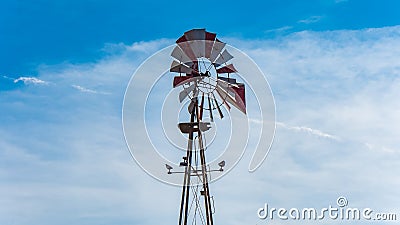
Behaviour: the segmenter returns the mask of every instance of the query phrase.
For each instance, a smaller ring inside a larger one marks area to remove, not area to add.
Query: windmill
[[[209,175],[213,172],[224,172],[225,160],[217,164],[221,168],[214,169],[210,169],[207,164],[205,153],[206,147],[204,133],[211,129],[211,122],[215,120],[214,112],[216,111],[220,119],[224,118],[222,107],[230,110],[232,106],[246,115],[245,87],[243,83],[238,83],[236,79],[232,77],[237,71],[233,64],[229,62],[234,58],[225,48],[225,43],[216,38],[216,34],[208,32],[204,29],[194,29],[184,33],[176,42],[176,45],[171,54],[173,58],[169,71],[175,75],[173,79],[173,88],[183,88],[178,97],[180,102],[189,101],[188,110],[190,118],[189,122],[182,122],[178,124],[178,127],[183,134],[188,136],[186,154],[182,157],[183,161],[179,163],[179,167],[183,167],[183,171],[173,171],[173,167],[167,164],[165,165],[168,171],[167,174],[183,174],[183,180],[179,219],[179,225],[187,225],[189,220],[192,220],[192,225],[198,219],[205,225],[213,225],[213,213],[215,212],[213,198],[210,193],[209,184]],[[207,113],[209,117],[203,115]]]

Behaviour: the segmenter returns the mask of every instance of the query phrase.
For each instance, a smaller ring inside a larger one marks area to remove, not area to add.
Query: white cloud
[[[299,20],[298,23],[309,24],[315,23],[320,21],[323,17],[321,16],[311,16],[305,19]]]
[[[278,34],[286,32],[292,29],[294,27],[290,26],[282,26],[284,27],[280,27],[278,28],[265,30],[264,33],[269,34],[269,33]]]
[[[70,85],[74,88],[80,91],[85,93],[100,94],[108,94],[110,93],[102,92],[101,92],[94,90],[83,87],[82,86],[73,84],[74,85]]]
[[[14,81],[16,79],[3,75],[2,77],[5,79],[12,80]]]
[[[16,79],[15,78],[14,83],[17,83],[21,81],[22,82],[25,84],[43,85],[45,85],[49,84],[49,82],[39,79],[35,77],[20,77]]]
[[[145,54],[154,53],[159,50],[165,47],[174,43],[174,40],[166,39],[160,39],[158,40],[146,41],[134,42],[133,44],[129,45],[122,43],[114,44],[116,43],[108,43],[104,46],[103,51],[111,53],[116,53],[123,54],[127,52],[137,52],[142,54],[145,53]]]
[[[329,134],[321,131],[319,130],[304,126],[290,126],[282,122],[276,122],[276,125],[283,128],[290,130],[304,132],[320,137],[326,138],[338,141],[340,138],[334,135]]]
[[[159,40],[158,40],[146,42],[140,41],[142,42],[136,42],[129,46],[128,47],[127,49],[130,51],[149,52],[154,52],[168,45],[171,45],[171,43],[175,43],[168,39],[161,39]]]

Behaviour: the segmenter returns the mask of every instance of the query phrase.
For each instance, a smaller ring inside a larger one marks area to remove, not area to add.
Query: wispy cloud
[[[290,26],[282,26],[284,27],[280,27],[278,28],[265,30],[264,33],[269,34],[280,34],[288,31],[292,29],[294,27]]]
[[[4,79],[13,80],[14,82],[15,78],[12,78],[4,75],[2,76]]]
[[[23,82],[23,83],[29,85],[27,84],[40,85],[45,85],[49,84],[49,82],[39,79],[35,77],[20,77],[16,79],[14,79],[14,83]]]
[[[332,135],[319,130],[304,126],[290,126],[282,122],[276,122],[276,125],[283,128],[290,130],[301,132],[303,132],[319,137],[326,138],[338,141],[342,139],[337,136],[333,135]]]
[[[161,40],[157,40],[148,42],[136,42],[129,46],[128,47],[127,49],[131,51],[133,51],[146,52],[159,50],[160,48],[171,44],[171,40],[167,39],[159,39]]]
[[[298,23],[309,24],[315,23],[320,21],[323,17],[321,16],[313,16],[309,17],[305,19],[299,20]]]
[[[287,123],[279,122],[275,122],[276,126],[279,127],[284,128],[284,129],[293,131],[302,132],[313,135],[319,137],[326,138],[338,141],[342,139],[341,138],[337,136],[330,134],[327,133],[317,129],[308,127],[306,126],[292,126],[285,124]],[[262,120],[250,118],[249,121],[249,122],[257,124],[261,124],[264,122],[260,121]]]
[[[157,51],[166,46],[171,45],[171,43],[174,43],[174,40],[166,39],[158,39],[160,40],[134,42],[133,44],[129,45],[127,45],[123,43],[106,43],[102,50],[109,53],[117,53],[119,54],[129,52],[148,53],[153,53]]]
[[[85,93],[100,94],[110,94],[106,92],[102,92],[87,88],[86,88],[82,86],[73,84],[74,85],[70,85],[77,90],[78,90]]]

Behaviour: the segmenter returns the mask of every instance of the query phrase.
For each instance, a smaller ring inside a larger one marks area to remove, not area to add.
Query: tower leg
[[[189,197],[190,185],[190,181],[192,157],[193,139],[193,133],[195,132],[190,132],[189,135],[187,150],[187,156],[186,154],[187,160],[187,165],[185,169],[184,180],[183,186],[182,189],[182,193],[180,211],[179,221],[179,225],[187,225],[188,215]],[[195,117],[195,111],[193,107],[193,111],[191,113],[191,120],[190,120],[193,124]]]
[[[202,136],[200,129],[199,129],[198,133],[198,137],[200,152],[201,167],[202,169],[203,183],[204,197],[207,221],[207,225],[213,225],[213,220],[211,208],[211,204],[210,197],[208,181],[206,164],[204,148]],[[197,122],[201,122],[199,118],[197,118]],[[196,106],[196,112],[198,112],[198,108]]]

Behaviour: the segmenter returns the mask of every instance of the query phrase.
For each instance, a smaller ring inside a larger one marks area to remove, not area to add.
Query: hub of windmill
[[[206,73],[200,73],[200,76],[211,77],[211,73],[208,71],[204,72]]]

